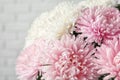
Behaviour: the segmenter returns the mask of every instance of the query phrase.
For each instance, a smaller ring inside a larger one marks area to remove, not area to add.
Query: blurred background
[[[59,3],[67,0],[0,0],[0,80],[17,80],[15,73],[15,67],[16,59],[23,47],[24,46],[25,38],[27,34],[28,29],[29,29],[31,24],[35,18],[41,14],[43,12],[47,11],[51,9]],[[76,2],[81,1],[79,0],[72,0]]]

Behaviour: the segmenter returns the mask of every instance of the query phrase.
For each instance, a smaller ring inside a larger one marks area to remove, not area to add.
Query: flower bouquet
[[[16,68],[16,72],[19,80],[120,80],[120,6],[117,1],[113,0],[87,0],[85,1],[81,1],[80,3],[64,2],[60,4],[55,8],[51,11],[43,13],[43,14],[34,21],[26,39],[26,43],[24,48],[17,60]]]

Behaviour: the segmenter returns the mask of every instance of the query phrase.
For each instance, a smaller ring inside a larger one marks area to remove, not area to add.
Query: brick
[[[0,75],[4,75],[4,78],[7,74],[8,75],[10,76],[15,75],[14,69],[16,68],[14,67],[2,66],[0,69],[0,73],[1,71]]]
[[[21,33],[21,32],[18,33],[16,38],[19,40],[21,39],[25,40],[25,39],[27,36],[27,30],[26,32],[22,33],[24,32]]]
[[[18,80],[17,77],[17,75],[16,77],[14,76],[8,76],[8,80]]]
[[[32,23],[33,20],[37,17],[37,13],[27,13],[23,14],[18,14],[17,17],[17,21],[23,22],[27,22]]]
[[[0,8],[0,13],[4,12],[3,11],[3,5],[1,3]]]
[[[8,4],[4,6],[4,12],[6,13],[10,13],[15,14],[13,13],[17,14],[21,13],[25,13],[29,12],[29,5],[27,4]]]
[[[4,40],[0,40],[0,50],[5,48],[5,41]]]
[[[29,24],[25,22],[26,23],[22,22],[24,23],[20,22],[15,22],[17,23],[12,22],[11,23],[5,24],[5,30],[8,31],[15,31],[16,32],[25,31],[29,28]]]
[[[16,0],[17,3],[25,3],[30,4],[41,3],[41,0]],[[44,2],[46,2],[46,0],[42,0],[42,4]]]
[[[16,59],[7,59],[6,66],[10,67],[14,67],[16,64]]]
[[[4,59],[9,59],[16,58],[17,54],[18,56],[18,51],[14,49],[14,50],[7,49],[3,49],[2,51],[1,49],[1,54],[0,58],[6,60]],[[5,61],[5,63],[6,63],[6,62]]]
[[[5,77],[6,76],[1,76],[0,74],[0,80],[6,80]]]
[[[0,36],[0,40],[15,40],[17,35],[16,36],[15,32],[8,32],[4,31],[6,32],[1,32]]]
[[[25,42],[18,40],[13,40],[9,42],[6,42],[6,49],[15,50],[17,50],[23,47],[23,45],[21,45]],[[12,46],[12,47],[11,48],[11,46]],[[14,53],[14,52],[13,51],[13,53]]]
[[[0,14],[0,22],[3,23],[7,23],[13,21],[14,23],[15,19],[15,16],[12,14],[11,14],[4,13]]]
[[[5,65],[5,61],[4,58],[0,58],[0,64],[1,66]]]
[[[51,9],[55,6],[55,4],[51,4],[50,2],[50,4],[42,3],[43,4],[35,3],[37,4],[32,4],[31,9],[32,12],[41,12],[39,13],[47,11]],[[46,7],[47,6],[49,7]]]
[[[5,4],[10,3],[8,4],[12,3],[15,3],[15,0],[0,0],[0,4]]]
[[[0,32],[4,31],[3,30],[3,26],[4,25],[0,24]]]
[[[56,6],[58,6],[56,5],[60,3],[59,2],[65,1],[63,0],[55,0],[57,1],[51,0],[47,0],[41,3],[36,3],[31,5],[32,7],[31,8],[32,12],[41,12],[50,11]]]

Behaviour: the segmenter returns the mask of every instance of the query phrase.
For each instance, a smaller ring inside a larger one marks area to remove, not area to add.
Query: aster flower
[[[81,32],[84,34],[82,35],[88,37],[88,41],[89,39],[92,43],[94,41],[99,43],[103,42],[104,43],[108,40],[112,40],[114,36],[117,36],[120,32],[120,13],[118,9],[109,7],[105,7],[99,6],[100,7],[89,8],[83,9],[81,12],[81,14],[77,20],[76,23],[75,28],[76,26],[75,31],[77,32]]]
[[[96,80],[97,76],[96,71],[94,68],[94,64],[92,62],[91,55],[94,51],[92,46],[89,45],[80,38],[71,37],[70,35],[65,35],[67,36],[63,36],[60,40],[44,40],[39,39],[35,40],[35,41],[30,47],[26,48],[25,49],[18,58],[17,63],[16,69],[18,77],[18,79],[23,80],[36,80],[38,73],[41,72],[43,73],[43,79],[48,80],[84,80]]]
[[[38,17],[36,19],[33,23],[28,33],[28,35],[26,39],[26,42],[25,47],[26,47],[33,43],[36,38],[40,38],[53,39],[57,39],[61,38],[61,36],[67,33],[69,33],[69,31],[71,28],[76,19],[76,15],[77,16],[75,13],[76,9],[74,9],[74,4],[70,2],[65,2],[61,3],[57,6],[51,11],[47,12],[45,12]]]
[[[100,74],[107,74],[105,73],[110,74],[103,79],[106,80],[107,80],[111,78],[115,78],[115,80],[120,80],[120,39],[114,39],[113,41],[109,41],[109,45],[104,45],[104,44],[99,48],[98,49],[97,53],[95,54],[97,58],[94,60],[96,61],[94,61],[97,67],[95,67],[99,69],[98,72]]]
[[[116,2],[115,0],[85,0],[83,1],[78,2],[80,3],[75,4],[71,2],[65,2],[61,3],[57,6],[56,7],[56,8],[51,11],[42,13],[40,16],[36,18],[31,27],[28,33],[28,35],[26,39],[26,42],[25,47],[26,47],[33,43],[36,38],[40,38],[53,39],[57,39],[61,38],[61,36],[67,33],[69,33],[69,31],[73,26],[75,22],[76,19],[81,12],[79,10],[83,9],[87,7],[99,6],[103,5],[101,6],[113,6],[117,3]]]
[[[44,13],[34,21],[27,37],[26,40],[25,48],[20,55],[17,60],[16,70],[18,77],[18,79],[23,80],[35,80],[38,78],[40,78],[39,74],[41,73],[42,75],[42,79],[49,80],[97,80],[98,78],[98,74],[110,74],[104,78],[106,80],[111,78],[115,78],[115,80],[120,80],[120,72],[119,65],[120,67],[119,61],[120,63],[119,55],[120,57],[119,46],[120,48],[119,40],[115,39],[114,41],[108,41],[111,40],[115,37],[120,33],[120,11],[115,8],[111,8],[111,6],[115,6],[116,2],[115,0],[87,0],[81,2],[77,4],[72,4],[74,3],[67,2],[60,4],[52,11]],[[93,55],[95,52],[93,45],[85,41],[89,41],[98,45],[103,42],[107,42],[111,45],[103,45],[100,49],[99,48],[97,53]],[[74,37],[70,35],[73,30],[74,24],[75,26],[75,33],[82,33],[82,35],[80,36]],[[87,40],[82,40],[81,36],[85,38],[87,37]],[[99,7],[93,7],[95,6],[101,6]],[[65,34],[69,34],[65,36],[64,37]],[[95,56],[95,58],[92,57]],[[36,38],[41,38],[39,39]]]
[[[17,75],[19,75],[18,79],[23,80],[34,80],[37,78],[38,70],[39,72],[38,68],[39,66],[37,60],[37,54],[35,54],[36,52],[36,48],[38,47],[34,46],[31,46],[29,47],[22,52],[17,61],[17,64],[16,69]]]
[[[49,54],[46,58],[48,62],[44,62],[45,64],[49,64],[51,65],[40,68],[44,71],[42,72],[44,72],[43,77],[45,80],[97,80],[97,76],[98,76],[96,73],[96,69],[94,69],[94,64],[92,62],[91,55],[94,51],[92,46],[88,45],[83,41],[79,38],[77,38],[69,36],[63,36],[61,40],[58,40],[54,41],[53,46],[54,47],[50,47],[52,48],[45,50],[48,52],[45,54]]]
[[[16,67],[16,72],[18,76],[18,79],[21,80],[36,80],[38,76],[38,74],[39,74],[43,71],[39,68],[41,68],[41,66],[45,66],[43,62],[43,60],[44,62],[46,57],[43,56],[45,52],[44,52],[47,47],[51,47],[51,45],[49,45],[49,41],[47,40],[48,41],[41,39],[37,40],[39,39],[35,40],[33,44],[23,50],[21,54],[19,56],[17,60]]]

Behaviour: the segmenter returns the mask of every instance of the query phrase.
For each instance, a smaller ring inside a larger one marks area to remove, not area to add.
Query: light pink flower
[[[96,71],[94,68],[94,64],[92,63],[91,54],[92,53],[94,52],[92,46],[88,45],[79,38],[79,37],[77,38],[69,36],[65,36],[60,40],[58,40],[54,41],[53,45],[54,46],[47,50],[46,51],[48,52],[49,56],[46,57],[46,58],[48,62],[49,63],[44,63],[46,64],[50,64],[49,66],[45,66],[45,68],[43,65],[42,69],[45,73],[43,74],[43,78],[46,80],[97,80],[96,77],[97,76]]]
[[[98,49],[98,53],[95,54],[97,58],[98,59],[94,59],[96,60],[94,61],[97,66],[98,70],[99,68],[98,73],[101,74],[109,73],[111,74],[107,76],[103,79],[106,80],[107,80],[111,78],[115,77],[115,80],[120,80],[120,40],[118,39],[114,39],[113,41],[109,41],[109,45],[103,45],[99,48]]]
[[[76,22],[75,27],[76,27],[75,31],[78,32],[82,32],[83,34],[81,35],[88,37],[88,40],[93,41],[100,42],[98,43],[105,42],[108,40],[114,39],[112,38],[120,33],[120,13],[118,9],[109,7],[104,7],[100,6],[98,7],[91,8],[87,8],[83,10],[82,10],[80,15]]]
[[[17,61],[16,72],[17,70],[17,75],[19,75],[18,79],[23,80],[34,80],[38,77],[37,76],[39,70],[38,69],[38,65],[36,61],[37,61],[37,57],[36,59],[34,58],[38,56],[36,56],[36,49],[37,47],[32,45],[32,46],[29,47],[22,52]]]
[[[30,46],[26,48],[25,48],[19,56],[17,60],[16,68],[16,72],[18,76],[18,79],[21,80],[36,80],[38,73],[39,72],[43,71],[40,69],[42,65],[43,66],[44,65],[43,61],[45,61],[45,57],[44,57],[45,55],[44,54],[45,48],[46,50],[48,46],[49,48],[49,41],[41,40],[43,39],[39,39],[37,40]]]

